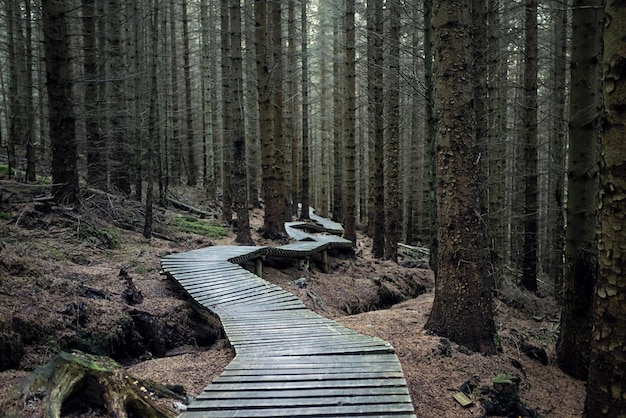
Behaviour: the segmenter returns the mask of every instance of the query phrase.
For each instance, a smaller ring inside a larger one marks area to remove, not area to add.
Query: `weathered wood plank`
[[[411,403],[409,395],[382,395],[356,396],[352,395],[338,396],[312,397],[297,397],[285,398],[267,397],[267,394],[256,394],[264,397],[260,398],[234,399],[215,399],[198,401],[193,404],[193,411],[207,410],[232,409],[270,408],[299,407],[316,407],[332,405],[367,405],[376,404],[380,405],[389,404]]]
[[[347,405],[333,406],[318,406],[310,408],[304,407],[290,407],[288,406],[276,408],[234,409],[228,410],[224,409],[213,411],[193,411],[193,404],[190,406],[188,412],[184,414],[184,417],[267,417],[287,417],[310,416],[332,416],[339,417],[348,414],[364,414],[381,413],[390,414],[399,412],[406,413],[414,412],[411,404],[402,403],[400,404]]]
[[[212,384],[199,394],[197,400],[220,399],[244,399],[265,398],[269,397],[278,399],[283,398],[312,397],[328,397],[351,396],[394,396],[399,395],[408,396],[408,391],[406,386],[374,387],[362,388],[357,387],[351,388],[328,388],[312,389],[308,388],[302,389],[281,389],[268,391],[248,390],[239,389],[235,390],[213,390]]]

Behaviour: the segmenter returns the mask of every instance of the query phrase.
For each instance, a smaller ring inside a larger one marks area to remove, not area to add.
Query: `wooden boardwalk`
[[[351,242],[333,235],[312,235],[298,229],[299,223],[286,224],[288,233],[300,241],[277,247],[216,246],[168,256],[162,259],[162,267],[165,273],[178,282],[193,299],[220,317],[225,332],[237,355],[220,376],[213,381],[188,408],[181,418],[212,417],[298,417],[303,416],[326,417],[416,417],[400,364],[390,344],[380,339],[359,334],[309,310],[298,298],[239,266],[243,261],[257,261],[257,272],[263,256],[304,257],[335,247],[351,246]]]

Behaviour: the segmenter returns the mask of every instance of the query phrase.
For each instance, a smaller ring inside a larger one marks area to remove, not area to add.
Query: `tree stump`
[[[163,418],[176,417],[176,413],[157,404],[153,399],[156,394],[177,399],[185,399],[160,385],[151,384],[126,374],[122,366],[110,358],[92,355],[77,351],[60,353],[46,365],[40,367],[27,377],[1,407],[6,417],[18,417],[27,405],[31,408],[38,405],[42,408],[42,414],[47,418],[59,418],[65,415],[78,412],[97,411],[107,416],[114,416],[120,418],[136,417],[155,418]]]

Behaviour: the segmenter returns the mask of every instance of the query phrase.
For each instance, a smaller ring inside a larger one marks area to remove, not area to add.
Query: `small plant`
[[[0,212],[0,220],[8,220],[12,219],[12,215],[10,213],[4,212]]]
[[[8,165],[4,164],[0,164],[0,174],[6,175],[10,174],[9,173]]]
[[[112,228],[106,228],[95,232],[96,236],[102,243],[106,248],[111,249],[118,249],[122,246],[120,245],[121,238],[118,231]]]
[[[201,235],[210,238],[219,238],[224,237],[228,234],[229,230],[225,227],[215,222],[208,221],[189,216],[173,217],[172,223],[178,230],[184,233],[188,233],[197,235]]]

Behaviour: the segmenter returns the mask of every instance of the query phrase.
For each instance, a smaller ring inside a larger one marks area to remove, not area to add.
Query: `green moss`
[[[4,212],[0,212],[0,220],[8,220],[12,219],[12,215],[9,213]]]
[[[503,373],[496,375],[493,379],[493,383],[496,384],[514,384],[519,381],[519,377],[516,375],[512,373]]]
[[[226,236],[230,230],[216,222],[208,221],[189,216],[173,217],[172,223],[178,230],[184,233],[188,233],[197,235],[201,235],[210,238],[220,238]]]
[[[0,174],[8,175],[9,172],[8,165],[4,164],[0,164]]]

